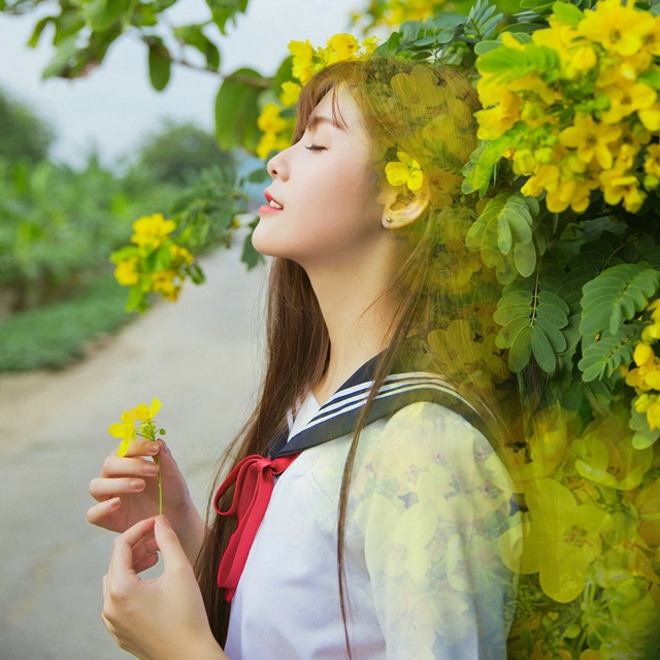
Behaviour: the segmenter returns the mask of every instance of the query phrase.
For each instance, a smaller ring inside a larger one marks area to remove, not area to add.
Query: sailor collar
[[[274,459],[295,454],[352,432],[367,401],[380,353],[358,368],[320,408],[308,423],[287,442],[288,431],[281,432],[270,442],[269,458]],[[381,387],[366,420],[367,424],[392,415],[409,404],[419,402],[435,402],[458,413],[492,442],[492,434],[477,410],[461,396],[458,391],[439,375],[429,372],[404,372],[388,374]]]

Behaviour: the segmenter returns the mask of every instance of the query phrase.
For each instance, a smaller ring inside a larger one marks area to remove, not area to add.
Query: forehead
[[[361,111],[355,100],[349,91],[345,83],[341,83],[327,92],[309,116],[307,124],[311,127],[320,124],[334,124],[333,130],[342,131],[352,134],[364,133]],[[333,114],[333,96],[335,96],[335,111]]]

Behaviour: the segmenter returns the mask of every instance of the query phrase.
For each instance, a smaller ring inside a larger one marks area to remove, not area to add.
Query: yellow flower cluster
[[[660,148],[650,145],[646,151],[643,182],[635,171],[637,156],[650,141],[650,133],[660,130],[660,101],[652,82],[660,73],[653,57],[660,55],[660,18],[634,7],[634,2],[623,6],[620,0],[603,0],[585,12],[576,25],[568,24],[555,15],[549,18],[549,28],[535,31],[530,43],[520,43],[512,33],[504,32],[501,37],[502,48],[529,54],[541,48],[556,53],[558,68],[527,72],[516,79],[501,82],[496,75],[487,75],[475,64],[483,75],[477,86],[484,109],[476,113],[480,139],[489,140],[502,136],[521,121],[528,127],[512,139],[512,147],[505,156],[513,159],[514,173],[530,177],[521,190],[524,194],[536,197],[547,191],[546,203],[550,212],[562,212],[570,206],[576,213],[587,209],[591,190],[600,188],[609,205],[622,204],[629,213],[638,211],[647,195],[643,188],[651,190],[660,183]]]
[[[171,301],[176,301],[180,292],[182,283],[186,276],[185,267],[193,263],[193,256],[187,249],[176,244],[170,236],[177,226],[173,220],[166,220],[162,214],[157,213],[140,218],[133,223],[133,234],[131,238],[133,245],[116,252],[111,257],[116,264],[115,276],[120,285],[139,288],[143,295],[151,292],[157,293]]]
[[[282,117],[281,112],[297,103],[302,88],[314,74],[331,64],[338,61],[364,59],[372,53],[378,45],[377,37],[368,37],[360,43],[352,34],[335,34],[328,40],[325,48],[321,47],[315,49],[309,41],[291,41],[287,47],[293,57],[292,72],[297,81],[287,81],[282,84],[278,99],[279,103],[269,102],[263,106],[256,124],[263,133],[255,150],[258,157],[265,160],[272,151],[285,149],[290,143],[294,120]]]
[[[655,354],[653,346],[656,340],[660,339],[660,297],[647,306],[647,311],[651,312],[651,322],[643,330],[641,339],[635,346],[633,357],[636,367],[628,371],[625,375],[626,384],[633,387],[639,396],[634,400],[634,406],[637,413],[645,413],[650,430],[660,429],[660,359]],[[657,394],[649,393],[654,390]]]

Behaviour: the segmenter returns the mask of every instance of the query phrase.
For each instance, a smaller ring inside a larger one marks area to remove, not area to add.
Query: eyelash
[[[312,145],[304,148],[314,151],[318,151],[325,150],[325,147],[318,146],[314,145]]]

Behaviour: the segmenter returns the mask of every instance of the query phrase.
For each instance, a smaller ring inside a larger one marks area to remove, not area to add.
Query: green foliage
[[[258,99],[263,87],[264,78],[258,72],[248,68],[243,68],[238,70],[224,81],[218,93],[215,103],[216,135],[221,148],[228,150],[240,144],[250,151],[254,151],[258,142],[259,132],[256,124],[259,113]]]
[[[495,268],[499,281],[503,283],[509,283],[519,274],[523,277],[529,277],[534,271],[536,263],[536,248],[533,242],[534,216],[539,212],[538,202],[534,198],[526,197],[519,193],[501,193],[490,200],[466,236],[466,247],[473,251],[480,251],[484,264],[490,268]]]
[[[557,369],[557,355],[563,353],[567,347],[567,342],[562,330],[568,326],[569,305],[556,293],[564,281],[564,271],[549,254],[544,260],[538,273],[533,277],[515,280],[504,288],[502,297],[497,304],[498,308],[493,317],[496,323],[503,326],[496,337],[496,345],[500,348],[510,348],[509,357],[509,365],[513,373],[519,373],[529,362],[532,354],[543,370],[550,373]]]
[[[633,436],[632,442],[634,447],[641,450],[654,445],[660,436],[660,428],[651,429],[648,420],[646,413],[637,412],[635,404],[643,395],[639,395],[633,399],[631,408],[632,412],[632,417],[630,423],[630,427],[637,432]]]
[[[115,331],[130,318],[124,311],[125,291],[117,283],[111,273],[94,280],[76,296],[58,304],[24,312],[9,317],[0,322],[0,372],[53,368],[61,368],[84,355],[85,345],[106,333]]]
[[[223,167],[232,165],[233,161],[232,155],[219,149],[213,135],[192,124],[178,124],[168,121],[158,131],[147,137],[138,151],[138,169],[145,176],[156,181],[166,182],[178,185],[185,185],[195,180],[202,170],[215,166]]]
[[[607,329],[611,335],[616,335],[624,322],[632,319],[648,305],[648,299],[653,297],[660,286],[660,272],[654,269],[646,261],[638,264],[620,264],[609,268],[584,285],[582,302],[582,320],[579,331],[584,335],[593,335]]]
[[[34,163],[44,159],[55,135],[49,125],[25,105],[14,100],[0,89],[0,132],[0,159],[12,163],[22,159]]]

